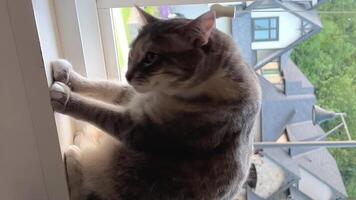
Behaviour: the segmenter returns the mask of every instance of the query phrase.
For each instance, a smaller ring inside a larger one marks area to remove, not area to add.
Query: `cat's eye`
[[[157,54],[153,52],[147,52],[142,62],[142,63],[144,67],[148,67],[154,64],[158,58],[158,54]]]

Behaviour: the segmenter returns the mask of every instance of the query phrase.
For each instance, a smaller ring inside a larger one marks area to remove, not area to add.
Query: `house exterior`
[[[311,141],[325,134],[319,125],[314,125],[312,121],[312,109],[316,101],[313,86],[290,58],[290,54],[294,47],[310,38],[322,29],[322,24],[315,9],[325,0],[261,0],[257,1],[246,1],[236,6],[236,16],[232,21],[232,36],[240,49],[240,53],[248,64],[254,68],[259,75],[263,98],[261,112],[256,131],[256,141],[271,141],[275,142],[298,141]],[[246,185],[246,192],[239,198],[248,200],[263,199],[291,199],[300,200],[315,199],[319,200],[334,199],[347,199],[345,187],[335,160],[326,148],[300,148],[283,148],[265,149],[254,157],[254,166],[256,170],[256,184],[252,186]]]

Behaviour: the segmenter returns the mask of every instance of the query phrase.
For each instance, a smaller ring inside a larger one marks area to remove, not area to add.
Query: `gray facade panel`
[[[241,55],[247,63],[251,66],[255,65],[256,61],[256,53],[251,48],[252,39],[251,26],[252,23],[250,14],[246,14],[233,19],[232,20],[232,35],[235,42],[240,50]]]
[[[314,87],[294,63],[292,60],[288,59],[286,64],[283,69],[284,79],[285,77],[285,94],[288,95],[312,94],[314,94]]]
[[[280,60],[280,65],[282,72],[286,66],[287,66],[288,62],[290,59],[290,55],[292,51],[293,50],[290,50],[286,52],[281,55]]]
[[[283,99],[276,99],[271,101],[263,100],[261,114],[262,118],[261,122],[262,140],[265,141],[276,141],[281,135],[287,124],[294,123],[309,120],[311,119],[311,114],[312,108],[315,103],[315,97],[310,95],[300,95],[296,96],[287,96]]]

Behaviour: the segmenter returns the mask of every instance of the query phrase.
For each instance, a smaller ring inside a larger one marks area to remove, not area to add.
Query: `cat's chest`
[[[181,112],[183,112],[190,109],[188,105],[180,105],[168,98],[163,97],[158,95],[148,94],[143,94],[135,96],[132,100],[128,106],[129,111],[138,117],[149,117],[153,121],[158,124],[163,123],[169,119],[172,119],[176,115]]]
[[[225,109],[214,108],[213,106],[202,106],[198,104],[180,103],[164,97],[151,95],[141,95],[136,97],[131,103],[129,108],[136,121],[145,125],[152,127],[152,128],[170,132],[191,132],[195,131],[202,132],[210,132],[217,131],[221,129],[227,130],[233,127],[235,115],[233,111],[225,107]]]

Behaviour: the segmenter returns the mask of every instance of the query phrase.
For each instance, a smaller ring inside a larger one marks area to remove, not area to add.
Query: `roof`
[[[284,168],[284,170],[288,172],[288,173],[291,177],[291,179],[300,179],[300,175],[299,168],[297,162],[290,157],[287,149],[273,148],[269,149],[265,149],[263,152],[263,154],[267,156],[283,168]]]
[[[313,121],[305,121],[303,122],[295,123],[287,125],[287,129],[286,127],[288,137],[290,141],[314,141],[325,134],[324,132],[319,125],[313,125]],[[306,153],[320,148],[318,147],[293,147],[295,148],[290,148],[290,154],[293,158],[294,157],[300,156]]]
[[[289,11],[295,15],[321,28],[322,26],[322,24],[319,15],[316,13],[314,9],[308,10],[302,5],[297,3],[297,2],[275,0],[275,3],[278,4],[285,9]]]
[[[292,95],[285,95],[279,91],[273,84],[264,79],[265,78],[260,77],[260,83],[262,91],[262,95],[263,101],[262,100],[261,119],[261,125],[262,141],[276,141],[281,135],[284,130],[288,124],[295,123],[308,120],[311,120],[312,114],[312,108],[315,103],[315,98],[314,94]]]
[[[294,123],[287,125],[287,133],[290,141],[307,141],[321,136],[324,135],[324,132],[319,125],[313,125],[313,122],[310,120],[306,121],[300,122],[297,123]]]
[[[284,166],[288,166],[290,170],[296,167],[291,168],[290,165],[293,166],[296,164],[300,166],[304,169],[308,171],[316,177],[327,184],[336,191],[343,195],[346,195],[345,187],[340,173],[335,160],[326,148],[308,148],[302,147],[304,148],[291,148],[290,153],[296,159],[291,159],[288,154],[284,151],[275,149],[266,151],[268,152],[272,152],[275,154],[268,154],[274,156],[274,160],[280,163],[285,163]],[[288,136],[290,141],[303,141],[314,140],[325,134],[319,125],[313,125],[312,121],[308,120],[310,121],[305,121],[296,123],[288,124],[286,128]],[[294,169],[294,172],[299,171]]]
[[[345,186],[335,160],[326,148],[320,148],[307,154],[301,157],[295,159],[301,167],[307,171],[312,174],[321,181],[328,185],[339,195],[344,196],[342,197],[347,197]]]
[[[284,175],[285,179],[280,187],[281,191],[285,188],[289,188],[290,193],[294,199],[299,200],[306,200],[311,199],[296,188],[291,184],[302,178],[300,174],[300,168],[302,168],[327,185],[333,190],[333,194],[335,198],[340,197],[346,198],[347,195],[343,181],[335,160],[326,148],[320,148],[303,155],[297,158],[293,159],[289,156],[287,149],[279,149],[266,149],[263,151],[263,155],[276,164],[284,171]],[[247,191],[247,195],[248,199],[255,199],[259,200],[261,198],[249,188]],[[278,194],[278,192],[274,192],[273,195]],[[261,171],[257,171],[257,173],[262,173]],[[298,123],[301,125],[306,123]],[[299,139],[304,137],[302,135]],[[259,185],[264,183],[258,183]]]
[[[285,95],[281,92],[271,83],[260,75],[258,75],[259,80],[262,91],[262,98],[266,100],[279,99],[281,99],[285,97]]]
[[[314,87],[296,65],[289,57],[287,61],[286,60],[286,65],[283,66],[283,74],[285,81],[285,92],[287,95],[302,94],[314,94]]]
[[[290,189],[290,193],[293,200],[313,200],[310,198],[302,192],[296,188],[295,187],[291,187]]]
[[[326,148],[301,148],[291,148],[291,157],[287,149],[265,149],[263,153],[284,169],[290,177],[291,181],[293,178],[300,178],[299,166],[301,167],[332,188],[336,192],[336,196],[341,196],[346,197],[346,190],[340,173],[335,160]],[[286,127],[287,133],[290,141],[314,140],[319,137],[325,134],[319,125],[313,125],[312,120],[288,124]],[[301,195],[297,191],[294,195]]]

